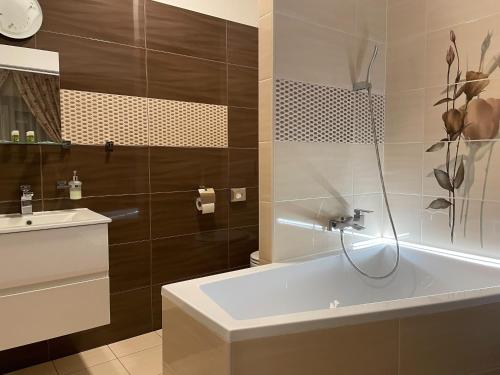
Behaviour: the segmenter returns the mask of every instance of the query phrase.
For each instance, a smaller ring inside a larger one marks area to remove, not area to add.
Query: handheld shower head
[[[375,45],[373,52],[367,71],[366,80],[362,82],[355,82],[353,86],[353,91],[368,90],[370,90],[372,85],[371,82],[371,73],[373,65],[374,62],[378,54],[379,49],[378,45]]]
[[[377,46],[379,45],[375,45],[374,48],[371,60],[370,61],[367,72],[367,76],[366,81],[367,83],[371,84],[371,72],[373,64],[378,54],[379,47]]]

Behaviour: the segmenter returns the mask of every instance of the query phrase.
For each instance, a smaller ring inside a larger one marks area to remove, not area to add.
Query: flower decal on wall
[[[435,106],[444,106],[445,110],[442,115],[442,123],[446,136],[426,150],[426,152],[435,152],[446,149],[445,163],[440,167],[435,169],[433,174],[437,184],[446,191],[447,198],[437,198],[430,203],[428,209],[441,210],[448,210],[448,214],[451,242],[454,241],[457,218],[457,197],[459,189],[462,188],[466,198],[471,184],[469,173],[473,176],[473,169],[474,157],[478,147],[489,146],[490,158],[494,142],[480,142],[473,146],[469,146],[470,150],[469,155],[464,155],[459,153],[461,142],[481,140],[486,141],[496,139],[499,131],[500,113],[500,99],[491,98],[485,99],[481,98],[490,83],[490,76],[500,64],[500,55],[495,57],[487,69],[483,68],[486,55],[491,43],[492,34],[488,33],[481,45],[481,56],[478,70],[469,70],[463,73],[461,64],[460,55],[455,32],[450,31],[450,45],[446,53],[445,59],[447,66],[447,84],[445,92],[446,96],[435,103]],[[468,210],[462,201],[461,218],[465,217]],[[484,192],[486,185],[486,180],[484,183]]]

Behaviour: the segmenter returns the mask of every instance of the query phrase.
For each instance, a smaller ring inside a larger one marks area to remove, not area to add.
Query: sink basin
[[[43,230],[86,225],[92,225],[112,222],[111,219],[84,208],[78,209],[58,211],[46,211],[34,213],[33,215],[22,215],[18,214],[6,215],[0,215],[0,234],[39,230]]]
[[[109,284],[109,260],[108,225],[111,219],[86,209],[75,209],[71,210],[39,212],[32,215],[0,215],[0,351],[104,325],[110,323]]]

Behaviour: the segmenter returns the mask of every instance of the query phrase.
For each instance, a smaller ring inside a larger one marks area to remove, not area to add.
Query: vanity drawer
[[[108,253],[108,224],[97,224],[46,230],[36,230],[27,232],[0,234],[0,295],[4,289],[20,287],[81,276],[107,272],[109,268]]]
[[[85,330],[110,323],[109,286],[109,277],[99,278],[28,291],[16,294],[0,296],[0,351],[19,346],[68,334],[79,331]]]

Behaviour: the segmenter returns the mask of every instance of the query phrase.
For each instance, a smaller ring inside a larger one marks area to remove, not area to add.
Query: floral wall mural
[[[481,248],[483,244],[484,204],[493,151],[496,143],[492,141],[498,138],[500,115],[500,99],[488,97],[488,88],[490,81],[500,63],[500,54],[492,56],[487,64],[493,34],[488,32],[479,47],[480,58],[477,70],[467,65],[467,59],[461,58],[458,38],[453,29],[450,33],[450,44],[445,56],[445,61],[447,65],[446,86],[441,99],[433,105],[443,107],[442,120],[443,138],[425,150],[429,153],[444,151],[444,163],[433,169],[433,175],[436,183],[444,192],[445,197],[435,198],[426,209],[433,210],[447,210],[448,222],[451,243],[453,243],[459,224],[463,232],[463,236],[467,237],[470,204],[469,195],[475,181],[476,163],[486,157],[486,164],[484,178],[478,183],[482,183],[479,234]]]

